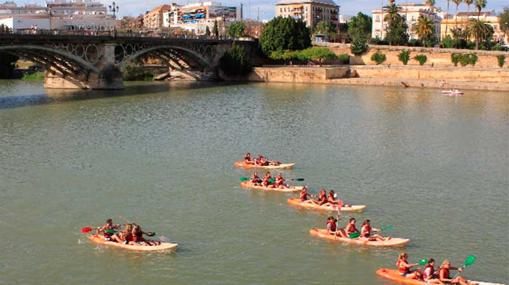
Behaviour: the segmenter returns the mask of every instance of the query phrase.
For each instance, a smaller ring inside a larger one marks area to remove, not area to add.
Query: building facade
[[[153,30],[157,30],[163,27],[165,14],[166,12],[171,11],[174,5],[169,5],[165,4],[157,7],[146,13],[144,16],[143,24],[145,29]]]
[[[119,23],[114,16],[107,14],[107,7],[101,3],[93,0],[72,0],[68,1],[64,0],[56,0],[53,2],[47,2],[47,8],[50,15],[51,25],[51,29],[56,30],[87,30],[98,31],[113,30],[119,28]]]
[[[452,15],[441,21],[441,40],[447,36],[453,36],[452,30],[457,29],[466,29],[471,19],[478,19],[478,16],[477,12],[461,12],[456,15]],[[492,12],[482,12],[479,19],[485,23],[491,26],[494,30],[493,41],[502,43],[503,44],[509,44],[509,35],[505,35],[503,31],[501,30],[499,21],[499,17]]]
[[[441,29],[441,21],[445,14],[439,8],[425,4],[415,3],[404,3],[397,5],[400,9],[399,14],[405,18],[408,29],[409,39],[419,39],[415,29],[418,19],[421,15],[427,17],[433,21],[435,28],[435,35],[437,39],[439,38]],[[377,38],[384,39],[386,35],[388,24],[385,20],[387,13],[386,9],[376,9],[372,11],[372,38]]]
[[[333,0],[281,0],[276,3],[275,14],[277,18],[278,16],[285,17],[290,17],[303,20],[306,24],[306,26],[313,28],[318,23],[322,21],[329,23],[335,27],[338,27],[339,21],[340,8]]]

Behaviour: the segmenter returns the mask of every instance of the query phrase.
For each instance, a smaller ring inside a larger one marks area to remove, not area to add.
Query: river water
[[[353,215],[359,220],[369,217],[374,225],[391,224],[395,227],[390,235],[412,239],[406,250],[414,262],[422,258],[449,259],[459,266],[469,254],[477,256],[477,262],[465,271],[466,276],[477,280],[509,282],[509,210],[509,94],[469,91],[462,97],[445,97],[437,90],[285,84],[258,84],[207,86],[201,85],[133,84],[123,91],[74,93],[44,90],[41,84],[16,81],[0,81],[0,284],[242,284],[392,284],[378,278],[374,271],[380,267],[392,267],[400,250],[360,248],[324,241],[310,236],[308,230],[315,226],[324,227],[326,215],[289,207],[285,200],[292,195],[255,192],[239,188],[239,177],[250,174],[231,165],[247,151],[264,154],[279,160],[297,162],[296,169],[284,172],[287,177],[302,177],[315,192],[319,186],[334,189],[348,202],[368,205],[366,213]],[[142,254],[94,246],[80,232],[81,227],[100,224],[109,216],[119,223],[134,221],[180,245],[177,252],[169,254]]]

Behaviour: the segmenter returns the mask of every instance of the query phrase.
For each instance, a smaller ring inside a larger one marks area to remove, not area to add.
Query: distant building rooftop
[[[328,5],[339,6],[332,0],[281,0],[276,3],[276,5],[296,4],[311,3],[324,4]]]

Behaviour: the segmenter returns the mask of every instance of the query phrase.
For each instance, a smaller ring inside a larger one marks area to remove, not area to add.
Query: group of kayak
[[[244,159],[236,162],[233,164],[237,167],[244,168],[251,168],[274,169],[289,169],[293,167],[295,163],[287,163],[285,164],[275,160],[271,160],[267,159],[264,155],[258,155],[258,157],[257,158],[253,158],[251,154],[249,152],[244,155]]]
[[[373,228],[369,219],[365,219],[358,230],[355,218],[350,217],[344,227],[340,227],[338,221],[341,217],[340,212],[360,212],[366,209],[366,205],[350,205],[343,202],[332,189],[328,192],[322,187],[316,196],[312,196],[306,186],[289,186],[281,173],[273,177],[268,170],[261,179],[255,171],[249,178],[241,179],[241,187],[251,189],[284,192],[295,192],[300,191],[299,198],[289,198],[287,203],[307,209],[318,210],[337,211],[337,218],[329,216],[323,229],[313,228],[308,232],[313,236],[333,241],[342,242],[355,245],[379,247],[400,247],[405,246],[411,241],[408,239],[385,236],[381,234],[393,226],[378,229]],[[431,259],[415,264],[408,263],[408,254],[402,253],[399,257],[395,269],[380,268],[377,272],[378,276],[404,284],[414,285],[437,284],[450,284],[465,285],[482,284],[469,281],[460,276],[451,277],[450,272],[455,269],[462,273],[462,268],[452,267],[449,261],[445,260],[437,271],[435,267],[435,260]],[[246,153],[244,161],[237,161],[234,166],[245,168],[260,168],[270,169],[272,164],[258,163],[259,159],[252,161],[249,153]],[[278,165],[289,165],[293,168],[294,163],[285,164],[278,162],[271,167]],[[419,265],[423,265],[423,269],[413,269]],[[485,285],[494,283],[481,283]],[[244,167],[248,164],[252,167]]]

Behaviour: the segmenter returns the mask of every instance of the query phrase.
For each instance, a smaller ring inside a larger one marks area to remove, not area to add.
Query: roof
[[[339,6],[332,0],[281,0],[277,2],[276,5],[295,4],[311,3],[324,4],[328,5]]]

